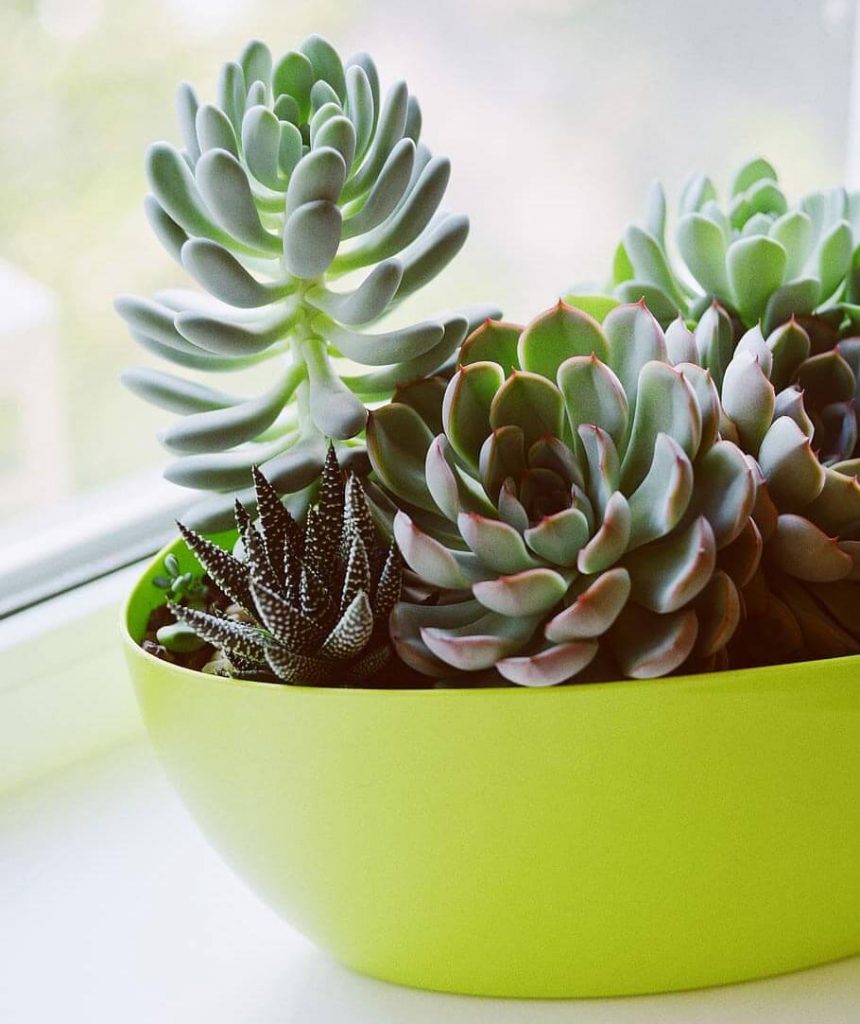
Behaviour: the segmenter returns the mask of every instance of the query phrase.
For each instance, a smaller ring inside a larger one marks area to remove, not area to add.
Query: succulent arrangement
[[[402,659],[430,676],[495,669],[508,681],[526,685],[549,685],[574,679],[590,669],[601,678],[660,676],[690,660],[698,668],[725,664],[725,647],[740,619],[736,545],[743,540],[756,498],[756,479],[738,447],[719,436],[720,401],[708,373],[691,362],[672,365],[663,331],[644,305],[625,305],[611,311],[602,327],[587,314],[560,303],[524,327],[489,322],[473,334],[460,351],[460,367],[445,390],[439,434],[410,406],[395,402],[373,412],[367,439],[374,469],[387,488],[424,518],[398,511],[393,529],[408,566],[424,579],[458,596],[436,606],[399,604],[392,619],[392,635]]]
[[[115,306],[142,348],[186,369],[224,374],[267,362],[273,368],[265,392],[251,399],[149,368],[128,369],[122,379],[133,392],[182,417],[162,432],[160,440],[177,457],[164,474],[179,485],[218,493],[188,512],[188,522],[203,530],[229,526],[235,493],[252,503],[251,469],[260,465],[280,491],[297,491],[317,479],[331,438],[344,462],[360,465],[368,403],[387,399],[397,385],[434,372],[450,359],[470,329],[493,311],[484,307],[436,316],[376,334],[368,330],[439,273],[461,249],[469,230],[466,217],[439,212],[450,174],[449,160],[434,156],[421,141],[421,107],[401,80],[382,95],[376,65],[366,53],[344,62],[327,41],[313,35],[275,62],[266,45],[256,40],[221,70],[216,103],[201,103],[187,82],[178,87],[177,108],[185,149],[158,142],[147,151],[147,214],[157,238],[203,289],[162,291],[150,299],[122,295]]]
[[[233,371],[272,359],[275,383],[259,398],[243,399],[154,370],[129,370],[125,383],[152,402],[184,415],[161,438],[179,457],[166,472],[176,483],[217,492],[190,510],[180,531],[202,572],[183,573],[171,555],[157,584],[170,596],[150,623],[149,650],[208,672],[285,683],[362,686],[409,669],[428,685],[548,685],[662,675],[860,653],[860,371],[860,198],[841,190],[811,194],[790,208],[769,162],[752,160],[736,174],[726,206],[705,176],[691,178],[682,194],[675,261],[667,245],[665,197],[653,187],[644,224],[629,227],[617,251],[609,290],[575,294],[520,327],[479,306],[373,335],[365,331],[446,266],[466,240],[466,218],[437,213],[450,170],[420,142],[420,107],[401,82],[381,102],[377,71],[367,54],[343,61],[316,35],[277,62],[258,41],[223,70],[217,104],[200,104],[188,85],[178,91],[185,152],[161,143],[150,150],[148,213],[158,236],[205,290],[117,300],[119,310],[142,346],[192,370]],[[233,515],[237,542],[232,554],[203,535],[227,527]]]

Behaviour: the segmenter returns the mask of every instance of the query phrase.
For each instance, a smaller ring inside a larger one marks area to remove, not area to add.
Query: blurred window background
[[[126,365],[157,365],[132,343],[110,303],[117,292],[144,293],[189,282],[156,242],[142,213],[144,148],[159,138],[179,142],[172,97],[178,80],[191,80],[203,99],[212,97],[219,64],[237,56],[248,37],[261,37],[278,56],[315,30],[329,37],[343,55],[367,49],[377,62],[384,85],[403,77],[422,102],[427,144],[454,161],[447,207],[471,215],[472,233],[463,253],[423,296],[426,309],[493,300],[510,319],[526,319],[554,301],[571,282],[604,274],[625,222],[639,214],[649,180],[663,178],[673,203],[683,178],[693,169],[707,170],[723,188],[734,167],[751,154],[767,155],[792,193],[843,181],[852,158],[852,69],[855,5],[849,0],[451,0],[337,3],[313,0],[5,0],[0,7],[0,280],[0,518],[7,538],[39,528],[47,516],[74,519],[75,501],[96,502],[104,488],[122,486],[125,506],[134,501],[129,479],[155,479],[166,458],[154,435],[170,418],[127,393],[116,379]]]

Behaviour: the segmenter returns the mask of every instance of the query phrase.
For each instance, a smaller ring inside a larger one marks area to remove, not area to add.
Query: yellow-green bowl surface
[[[784,972],[860,952],[860,657],[659,680],[529,689],[372,690],[284,686],[211,677],[162,662],[138,647],[149,613],[165,596],[152,584],[166,550],[153,562],[129,598],[124,620],[125,647],[144,720],[167,773],[206,835],[236,872],[285,919],[338,959],[364,973],[408,985],[473,994],[530,997],[607,996],[700,987]],[[193,560],[179,541],[171,547],[185,567]]]

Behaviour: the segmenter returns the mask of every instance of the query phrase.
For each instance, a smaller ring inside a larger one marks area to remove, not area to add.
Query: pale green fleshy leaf
[[[623,610],[611,632],[612,649],[625,675],[632,678],[656,678],[674,671],[686,660],[694,646],[698,632],[698,622],[693,610],[684,610],[671,614],[656,614],[631,603]]]
[[[509,681],[521,686],[536,687],[552,686],[571,680],[592,662],[598,650],[598,645],[591,641],[579,641],[571,643],[551,646],[533,655],[503,658],[496,663],[496,667],[500,674]]]
[[[720,227],[708,218],[699,213],[690,213],[679,222],[677,233],[679,250],[690,271],[707,294],[718,296],[729,295],[730,289],[725,265],[726,253],[726,239]]]
[[[510,574],[524,571],[531,568],[536,568],[540,565],[529,553],[520,534],[508,524],[474,513],[463,512],[458,517],[458,525],[461,535],[469,547],[487,568],[498,573]]]
[[[659,613],[667,613],[679,610],[690,601],[704,588],[714,571],[716,558],[716,545],[713,532],[707,520],[701,516],[683,530],[634,551],[625,557],[623,564],[630,574],[632,599],[644,607]]]
[[[690,459],[695,458],[702,438],[702,420],[695,394],[681,373],[664,363],[653,361],[644,366],[639,376],[636,405],[628,445],[621,463],[621,482],[623,491],[628,495],[640,484],[649,469],[657,435],[663,433],[674,439]]]
[[[672,364],[677,365],[681,363],[695,363],[698,355],[694,336],[679,315],[666,329],[665,338],[668,359]]]
[[[631,515],[628,502],[621,492],[615,491],[609,498],[604,508],[601,525],[586,546],[580,551],[577,561],[578,570],[587,575],[602,572],[614,565],[627,549],[631,526]]]
[[[608,314],[603,325],[609,348],[609,366],[618,378],[627,396],[631,414],[634,410],[637,385],[642,367],[651,360],[667,361],[668,354],[662,329],[648,309],[639,304],[619,306]]]
[[[335,256],[340,242],[341,212],[335,204],[325,201],[318,201],[302,205],[288,216],[284,229],[284,264],[295,277],[307,279],[319,276],[328,268]]]
[[[534,526],[524,529],[524,538],[530,549],[539,557],[559,566],[571,568],[575,566],[579,552],[589,539],[589,524],[585,516],[579,509],[567,508],[544,518]]]
[[[526,449],[543,435],[558,436],[562,433],[564,412],[563,400],[556,386],[542,376],[524,371],[514,371],[495,395],[490,406],[490,425],[494,430],[509,424],[522,428]]]
[[[628,548],[632,549],[665,536],[673,530],[686,512],[693,491],[693,468],[688,458],[676,441],[661,432],[656,438],[651,465],[648,472],[639,486],[628,498],[631,520]]]
[[[503,369],[495,362],[477,362],[464,367],[455,374],[445,392],[442,409],[442,420],[445,431],[455,450],[470,466],[477,467],[481,448],[491,432],[490,413],[494,400],[505,382]]]
[[[702,516],[710,523],[718,549],[722,549],[738,537],[743,530],[753,509],[756,497],[756,482],[749,465],[740,450],[730,441],[720,440],[696,461],[694,490],[690,510],[691,514]]]
[[[752,324],[762,316],[769,297],[783,282],[786,260],[786,251],[779,243],[768,237],[738,239],[730,245],[726,257],[726,264],[734,302],[746,324]]]
[[[184,267],[215,297],[231,305],[243,308],[254,308],[268,305],[292,293],[295,286],[290,282],[263,283],[254,278],[227,249],[207,239],[190,239],[182,246],[181,259]]]
[[[851,556],[839,548],[837,542],[804,517],[793,514],[784,514],[779,516],[776,529],[768,544],[768,556],[787,574],[801,580],[821,583],[843,579],[851,572],[853,565]]]
[[[625,441],[628,424],[628,403],[622,384],[610,368],[594,355],[584,355],[567,359],[559,367],[557,373],[557,383],[564,400],[567,417],[571,429],[575,434],[582,423],[599,426],[611,436],[617,448]]]
[[[560,365],[571,357],[595,355],[599,359],[605,362],[608,352],[607,343],[599,324],[587,314],[560,303],[531,321],[521,333],[518,343],[518,362],[521,369],[539,374],[554,382]]]
[[[494,579],[473,583],[472,590],[475,598],[488,609],[502,615],[518,617],[544,614],[560,602],[567,591],[568,581],[563,575],[549,568],[540,567],[512,574],[507,574]]]
[[[774,388],[763,371],[755,355],[743,350],[733,358],[726,371],[722,387],[722,406],[735,425],[743,450],[756,456],[762,440],[771,424],[775,402]]]
[[[602,573],[582,591],[571,605],[548,621],[543,631],[548,640],[557,643],[565,643],[577,640],[600,637],[612,626],[626,604],[630,593],[630,579],[626,570],[619,567]]]

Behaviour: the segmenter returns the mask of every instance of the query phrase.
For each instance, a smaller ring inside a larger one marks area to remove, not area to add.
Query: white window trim
[[[176,534],[175,521],[193,500],[193,493],[169,483],[155,473],[150,472],[109,485],[92,493],[62,502],[42,516],[32,517],[22,524],[20,539],[7,543],[11,533],[14,538],[14,522],[6,530],[7,542],[0,549],[0,619],[95,580],[149,556]]]

